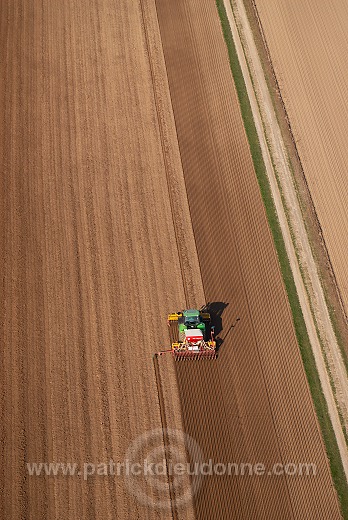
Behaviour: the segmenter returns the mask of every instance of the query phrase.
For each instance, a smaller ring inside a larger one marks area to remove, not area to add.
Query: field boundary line
[[[280,212],[277,204],[277,212],[280,223],[285,217],[287,221],[301,276],[308,296],[308,300],[324,359],[330,375],[330,382],[344,432],[348,433],[348,411],[346,399],[348,392],[348,380],[346,367],[335,335],[320,279],[316,263],[314,259],[293,180],[285,146],[273,107],[268,88],[244,7],[243,3],[239,0],[233,0],[234,10],[234,17],[242,46],[257,104],[252,103],[254,119],[259,116],[261,123],[258,133],[259,139],[269,150],[271,161],[266,168],[269,179],[273,175],[277,182],[278,190],[271,185],[274,200],[280,195],[285,212]],[[288,231],[282,227],[283,236]],[[297,292],[301,291],[302,287],[297,286]],[[251,88],[247,86],[249,97]],[[298,276],[296,271],[295,282]]]
[[[317,333],[316,328],[310,307],[306,288],[302,278],[294,245],[292,241],[291,232],[283,205],[276,175],[273,168],[272,159],[269,152],[267,140],[264,134],[264,128],[262,119],[260,115],[258,103],[255,95],[253,82],[250,76],[250,71],[244,53],[242,44],[229,0],[222,0],[234,42],[240,66],[243,72],[243,77],[248,94],[261,149],[263,158],[267,166],[267,171],[268,181],[272,191],[273,203],[277,211],[278,223],[281,227],[284,242],[289,261],[291,266],[296,287],[306,325],[307,331],[311,339],[311,344],[314,344],[313,353],[320,379],[322,389],[324,393],[329,411],[330,416],[335,433],[345,475],[348,476],[348,453],[346,444],[329,377],[327,373],[319,339]],[[221,4],[221,0],[217,5]]]
[[[173,520],[178,520],[178,514],[176,504],[175,495],[173,487],[173,478],[169,472],[169,461],[167,457],[167,453],[169,452],[170,441],[167,433],[168,429],[167,424],[165,408],[165,402],[163,394],[162,384],[159,366],[158,361],[158,355],[157,353],[153,355],[153,361],[157,391],[160,412],[161,422],[163,434],[163,440],[164,450],[166,462],[166,471],[169,490],[169,495],[171,506],[171,512]]]
[[[148,0],[153,4],[159,35],[159,49],[152,49],[146,17],[144,4],[147,0],[139,0],[146,50],[151,78],[153,95],[165,173],[177,253],[179,262],[185,305],[186,309],[207,303],[202,279],[201,268],[197,251],[196,241],[191,221],[189,204],[178,141],[175,119],[168,81],[167,72],[158,20],[156,0]],[[162,78],[158,78],[153,62],[154,58],[153,54],[156,50],[163,56],[163,81],[168,92],[168,102],[172,114],[173,132],[175,136],[175,143],[172,148],[177,148],[177,156],[180,164],[179,179],[173,177],[173,173],[176,173],[175,166],[171,168],[170,163],[171,157],[167,155],[176,153],[168,151],[170,147],[168,143],[169,137],[164,120],[163,105],[165,101],[159,92],[160,88],[159,82]],[[163,393],[163,384],[160,369],[158,355],[154,354],[153,361],[163,436],[163,443],[165,454],[169,451],[170,443],[167,432],[168,428],[165,401]],[[173,520],[179,518],[179,512],[172,477],[167,469],[167,478],[171,508],[171,513]],[[188,243],[190,234],[192,238],[190,248]],[[184,205],[186,209],[186,216],[182,214]],[[167,468],[169,467],[169,462],[166,454]]]
[[[145,39],[150,72],[152,81],[154,102],[155,106],[162,151],[163,161],[166,177],[168,194],[169,198],[178,256],[181,272],[183,290],[185,297],[186,307],[195,307],[202,304],[201,299],[206,303],[201,271],[194,234],[190,217],[190,213],[181,159],[180,151],[178,150],[178,155],[181,167],[182,188],[178,187],[180,182],[173,183],[173,176],[170,174],[168,162],[168,148],[161,109],[156,79],[156,74],[154,70],[152,53],[145,13],[144,0],[139,0]],[[189,258],[184,249],[189,253],[187,247],[188,241],[187,236],[189,232],[183,221],[182,210],[184,204],[187,209],[187,214],[191,228],[192,243],[194,248]],[[173,118],[176,140],[176,147],[178,148],[178,142],[174,115],[169,88],[167,74],[163,52],[162,43],[160,38],[160,52],[163,57],[165,76],[165,81],[169,94],[169,101]],[[195,262],[199,272],[199,281],[194,280],[194,276],[190,276],[192,269],[192,260]],[[175,192],[180,190],[185,198],[183,202],[180,198],[180,204],[176,205],[175,196]],[[158,25],[156,0],[153,0],[157,23]],[[179,211],[175,208],[179,207]]]

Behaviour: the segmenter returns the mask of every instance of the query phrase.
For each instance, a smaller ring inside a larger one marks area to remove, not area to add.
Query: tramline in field
[[[211,324],[211,318],[210,313],[195,309],[189,309],[181,312],[169,314],[168,319],[168,325],[170,329],[171,349],[158,352],[158,355],[171,352],[177,360],[188,358],[193,359],[207,358],[216,359],[216,342],[214,338],[214,328]]]

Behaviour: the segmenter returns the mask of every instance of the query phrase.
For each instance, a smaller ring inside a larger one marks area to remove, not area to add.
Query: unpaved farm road
[[[345,473],[348,479],[348,450],[338,411],[342,415],[345,427],[348,432],[348,412],[347,408],[348,382],[347,374],[331,322],[325,298],[305,227],[290,168],[285,147],[270,96],[263,70],[242,0],[234,0],[234,14],[228,0],[224,0],[225,6],[247,89],[276,209],[302,310],[313,351],[321,383],[338,444]],[[275,168],[278,174],[283,196],[286,203],[299,257],[298,261],[276,177]],[[307,279],[316,322],[314,321],[305,285],[301,274],[300,265]],[[331,376],[335,386],[336,404],[320,341],[322,340]],[[234,16],[238,23],[239,33]],[[319,334],[316,329],[317,323]],[[242,47],[241,35],[243,39]],[[270,147],[269,151],[267,141]]]

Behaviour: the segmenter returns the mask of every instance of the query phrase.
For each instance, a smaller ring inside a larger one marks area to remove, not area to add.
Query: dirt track
[[[1,47],[7,58],[1,61],[0,111],[3,115],[0,145],[1,169],[1,228],[0,241],[2,282],[0,422],[1,454],[1,517],[6,519],[170,518],[169,512],[142,505],[125,487],[122,479],[95,477],[85,482],[79,477],[28,477],[24,463],[46,461],[106,462],[123,459],[131,440],[162,425],[151,353],[168,341],[165,314],[180,307],[201,303],[203,295],[189,216],[153,1],[127,2],[102,1],[40,2],[4,0],[1,12]],[[226,339],[217,364],[179,364],[177,370],[179,389],[197,398],[182,401],[185,427],[216,460],[308,461],[317,463],[319,474],[315,479],[273,479],[205,483],[195,503],[197,517],[215,516],[206,506],[216,500],[216,518],[249,515],[263,517],[338,518],[338,510],[291,323],[289,313],[228,70],[227,59],[213,0],[203,1],[198,13],[192,10],[192,1],[177,3],[175,18],[183,24],[175,39],[166,14],[171,2],[159,2],[161,21],[183,165],[206,299],[230,303],[224,313],[224,334],[238,314],[242,320]],[[165,392],[169,425],[183,428],[174,379],[168,368]],[[158,492],[150,487],[150,498],[156,503]],[[191,18],[195,35],[186,32]],[[211,173],[216,181],[212,192]],[[175,42],[173,54],[167,47]],[[182,516],[192,516],[189,508]]]
[[[182,362],[177,364],[178,382],[182,397],[183,416],[186,429],[200,444],[207,460],[211,457],[214,461],[263,461],[270,465],[277,461],[315,460],[320,468],[320,478],[306,480],[276,477],[223,479],[219,477],[208,477],[194,500],[198,518],[321,518],[340,517],[331,485],[329,473],[292,325],[291,318],[249,151],[229,68],[226,50],[214,1],[204,0],[198,5],[192,0],[182,0],[173,4],[168,0],[157,0],[158,14],[180,149],[206,300],[227,302],[228,306],[223,314],[223,334],[225,338],[218,361],[196,363]],[[234,329],[229,329],[238,315],[241,319]]]
[[[347,317],[348,300],[347,267],[346,257],[348,248],[347,185],[347,143],[346,143],[348,112],[346,100],[348,89],[348,64],[346,59],[348,51],[347,25],[348,21],[348,6],[346,2],[338,0],[329,3],[310,0],[300,4],[283,0],[255,0],[270,52],[274,68],[289,117],[304,171],[320,223]]]

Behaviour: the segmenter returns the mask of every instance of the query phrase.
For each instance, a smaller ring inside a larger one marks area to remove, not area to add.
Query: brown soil
[[[0,433],[1,444],[0,517],[6,519],[57,519],[172,518],[170,510],[142,505],[120,478],[96,477],[28,477],[25,462],[94,462],[123,461],[132,440],[163,425],[151,353],[169,343],[166,313],[204,301],[183,179],[153,0],[130,2],[98,1],[43,2],[3,0],[0,18],[1,47],[5,57],[1,62],[0,110],[3,115],[0,145],[1,169],[1,314]],[[214,0],[204,0],[198,7],[183,1],[158,4],[179,142],[206,299],[230,303],[223,315],[224,337],[237,316],[242,319],[227,336],[215,363],[177,365],[177,384],[173,368],[160,366],[167,427],[185,428],[201,446],[208,459],[210,454],[217,460],[316,462],[319,474],[314,478],[210,479],[204,482],[194,503],[197,518],[257,517],[338,518],[338,506],[294,335],[288,306],[249,154],[231,78]],[[149,486],[146,491],[154,503],[170,491]],[[190,506],[175,512],[180,518],[193,517]],[[177,395],[182,395],[182,417]]]
[[[198,441],[207,458],[217,462],[236,461],[263,461],[269,466],[278,460],[285,461],[314,460],[318,465],[320,478],[306,480],[274,477],[232,478],[208,477],[194,499],[197,518],[305,518],[340,517],[339,508],[332,487],[329,468],[312,404],[292,324],[291,316],[248,147],[235,90],[232,83],[226,50],[214,1],[206,0],[197,5],[193,0],[183,0],[174,4],[168,1],[157,0],[157,8],[180,149],[206,300],[229,303],[223,314],[223,342],[218,360],[214,362],[177,362],[177,372],[186,430]],[[237,316],[241,319],[235,327],[231,328]]]
[[[324,2],[309,2],[297,7],[278,0],[265,3],[261,0],[245,0],[250,20],[257,18],[256,23],[261,25],[263,34],[259,36],[259,49],[264,56],[264,65],[270,69],[278,96],[274,98],[280,114],[286,112],[286,120],[291,127],[290,132],[283,125],[284,134],[294,142],[289,147],[302,201],[302,206],[310,232],[325,288],[335,314],[335,318],[347,352],[348,348],[346,266],[345,257],[346,245],[346,234],[343,230],[346,225],[346,205],[344,185],[345,158],[344,153],[346,146],[344,140],[346,120],[344,103],[340,97],[346,88],[346,61],[347,39],[342,28],[348,16],[347,6],[338,0],[328,5]],[[279,119],[281,125],[284,120],[282,114]]]
[[[332,312],[331,316],[338,332],[346,357],[348,353],[348,334],[347,319],[340,292],[324,238],[323,233],[304,172],[297,146],[278,81],[275,73],[265,35],[256,5],[255,0],[244,0],[244,4],[262,65],[271,95],[278,122],[287,151],[290,159],[297,191],[307,231],[311,244],[314,257],[319,270],[321,280],[329,306]]]
[[[316,265],[313,257],[288,160],[288,156],[272,104],[265,78],[242,1],[235,0],[234,15],[227,0],[224,2],[244,78],[257,131],[277,214],[305,323],[327,407],[339,448],[344,470],[348,475],[348,453],[339,415],[346,421],[347,416],[345,395],[348,395],[348,384],[346,370],[341,357],[322,288]],[[332,391],[328,371],[332,379],[335,390],[335,398]],[[292,227],[292,237],[287,221]],[[240,37],[234,16],[239,26]],[[276,177],[275,168],[278,174],[278,183]],[[328,368],[326,368],[325,357],[328,363]],[[240,40],[243,40],[244,50]],[[285,213],[284,206],[289,213]],[[252,76],[251,82],[249,70]]]
[[[86,482],[80,477],[28,477],[26,462],[98,462],[123,461],[130,442],[142,433],[162,426],[152,359],[153,352],[169,342],[166,313],[187,306],[168,190],[168,175],[175,171],[171,197],[180,213],[176,221],[186,230],[187,241],[179,245],[186,255],[185,284],[187,299],[202,301],[198,266],[187,207],[179,157],[167,85],[158,87],[167,124],[165,154],[162,144],[142,12],[137,2],[99,1],[42,2],[4,0],[1,10],[1,67],[0,110],[2,115],[0,147],[1,173],[0,207],[1,301],[0,447],[1,451],[0,490],[0,517],[4,519],[60,519],[171,518],[170,512],[144,506],[127,490],[122,478],[92,477]],[[171,400],[172,413],[180,429],[180,411]],[[148,23],[156,19],[155,11],[148,11]],[[156,490],[149,487],[150,498],[157,499]]]

